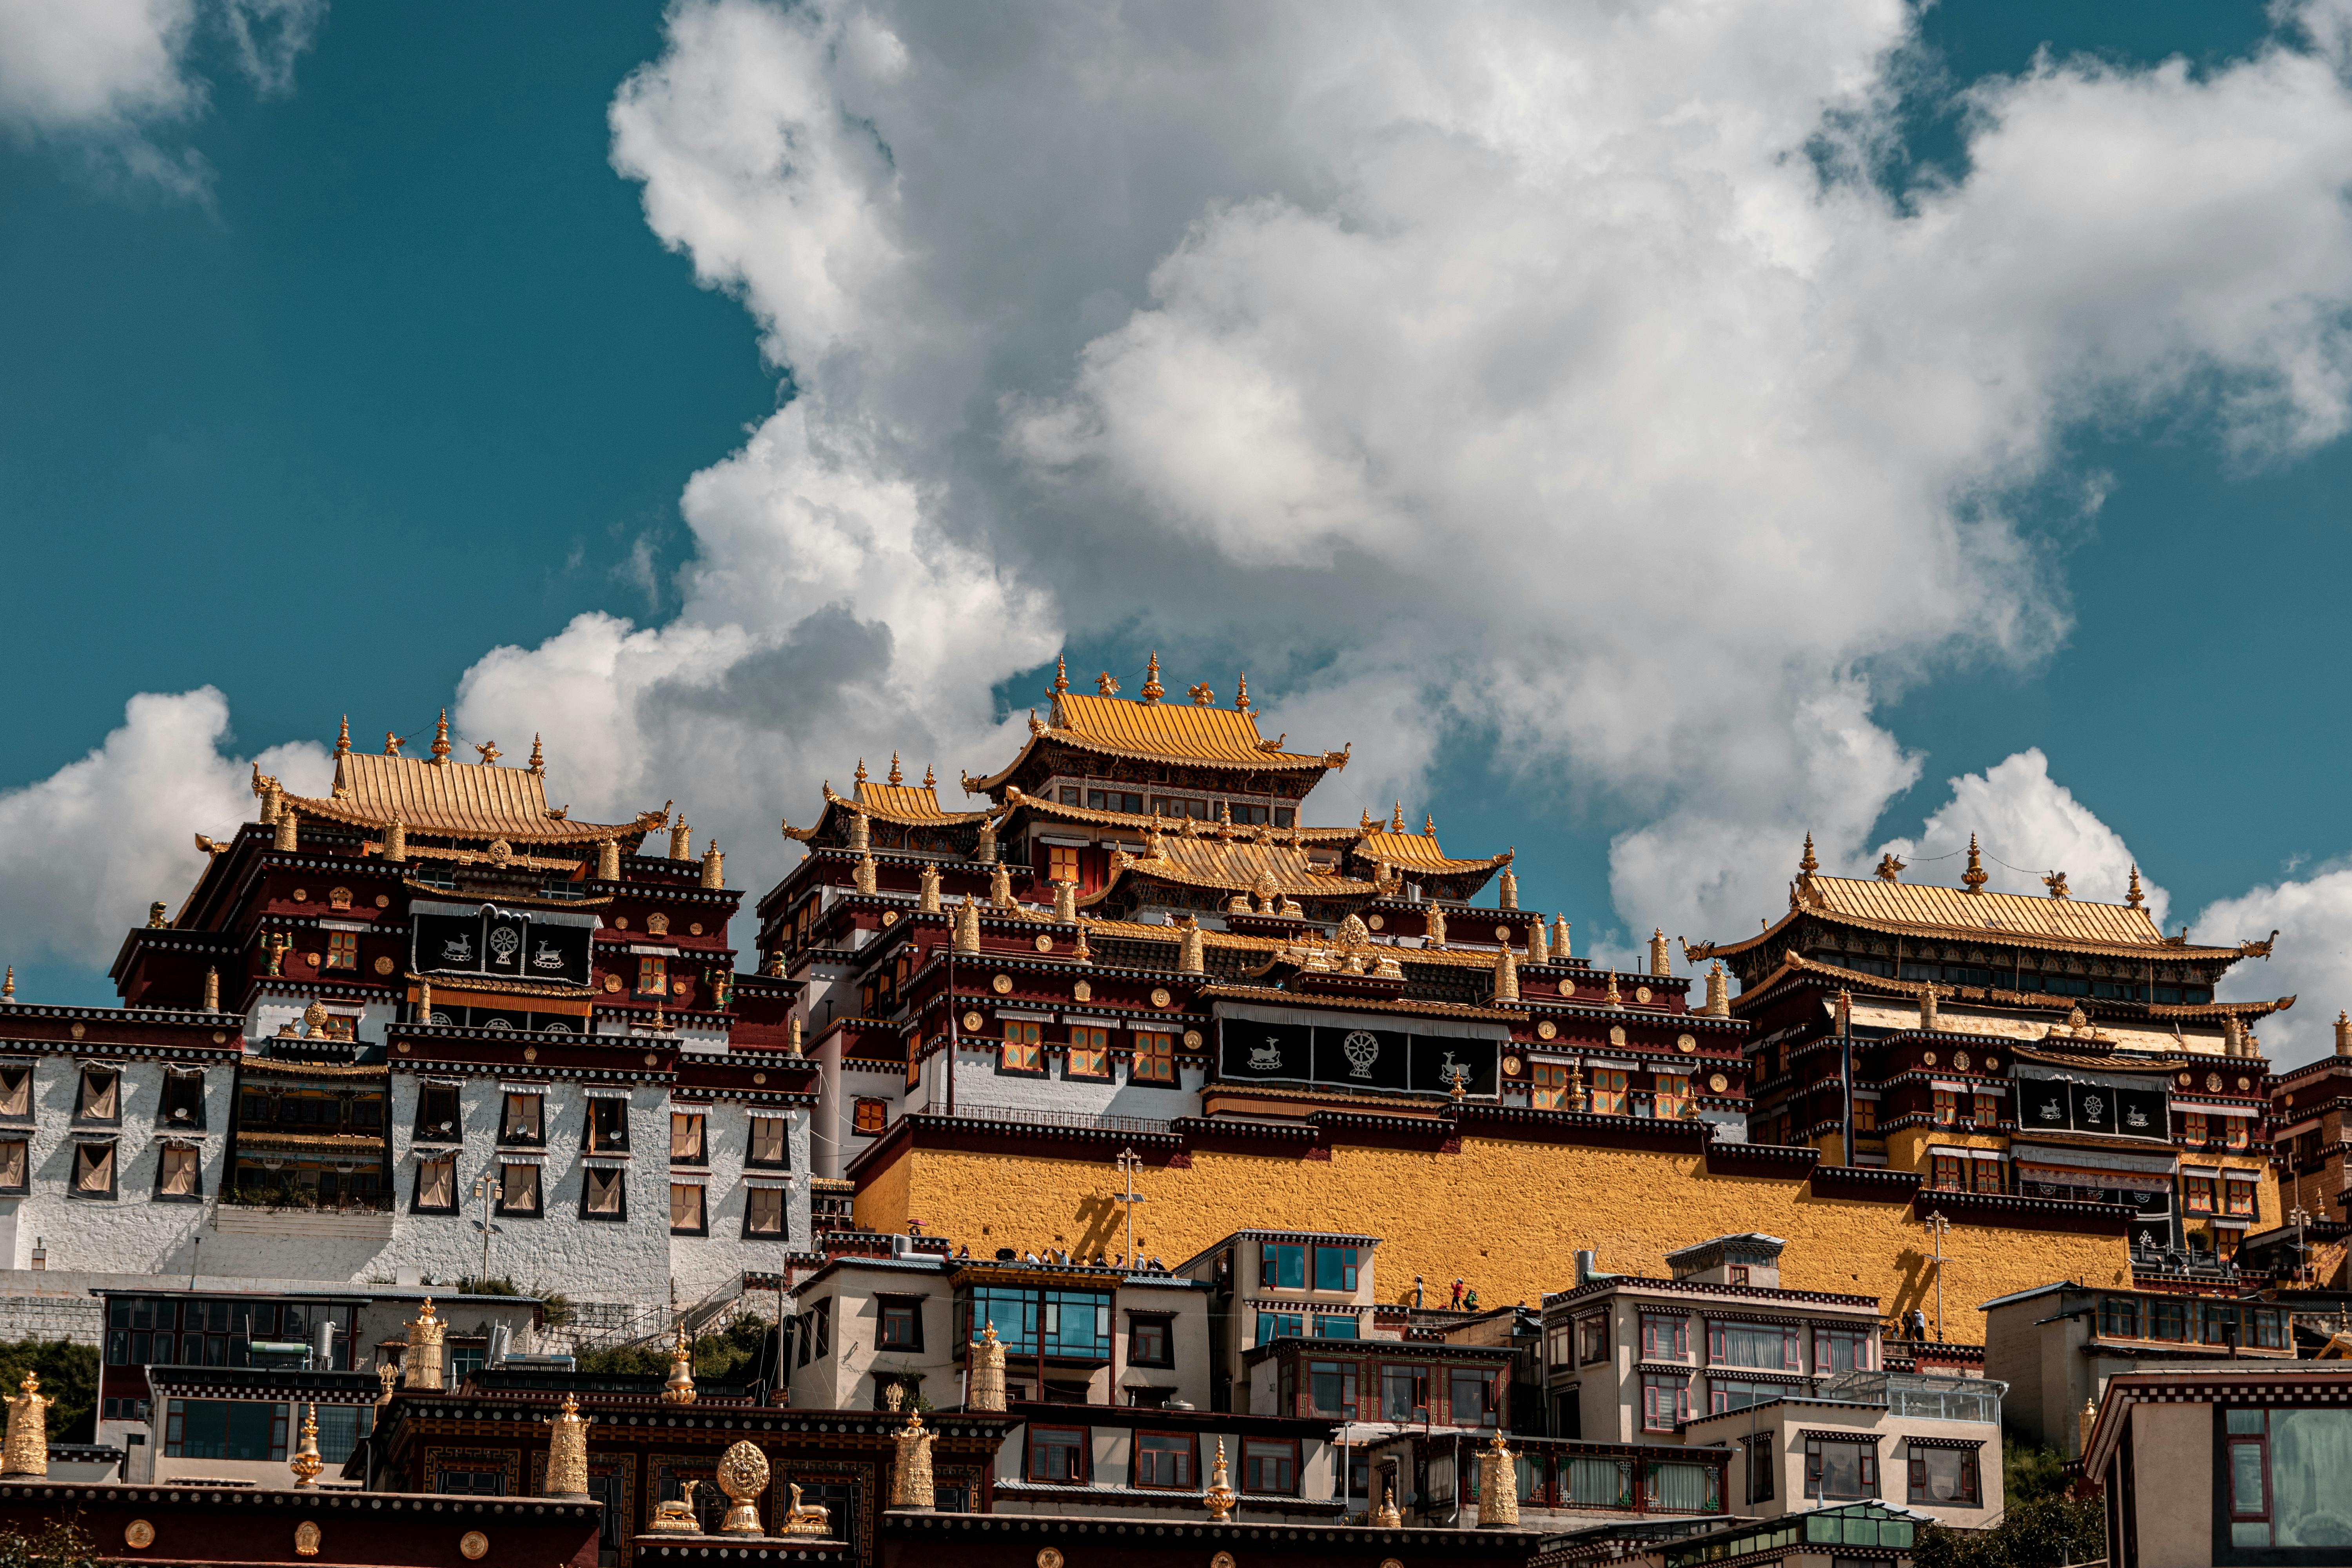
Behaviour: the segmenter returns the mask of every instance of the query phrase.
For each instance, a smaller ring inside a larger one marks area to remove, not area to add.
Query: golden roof
[[[827,809],[863,810],[868,816],[904,826],[956,826],[975,823],[991,815],[988,810],[955,813],[941,810],[934,784],[908,785],[902,783],[877,784],[866,778],[863,763],[859,763],[853,796],[842,796],[826,781],[822,789]],[[824,816],[822,812],[815,826],[798,830],[784,823],[783,835],[805,842],[813,839],[824,830]]]
[[[1090,904],[1108,897],[1121,874],[1128,871],[1166,881],[1238,893],[1268,890],[1281,896],[1319,898],[1378,895],[1377,885],[1318,868],[1303,849],[1291,844],[1244,840],[1237,835],[1230,841],[1213,834],[1196,837],[1181,833],[1161,833],[1153,842],[1154,852],[1139,857],[1122,856],[1115,861],[1112,882],[1084,901]]]
[[[1454,873],[1491,869],[1512,859],[1510,852],[1482,859],[1461,860],[1446,858],[1433,832],[1417,833],[1378,830],[1361,833],[1354,851],[1361,858],[1385,862],[1408,874],[1418,871]]]
[[[1148,762],[1171,762],[1220,768],[1270,772],[1320,771],[1346,766],[1348,750],[1313,754],[1288,753],[1281,750],[1282,736],[1268,742],[1259,734],[1254,710],[1056,691],[1052,694],[1049,721],[1031,716],[1031,739],[1006,769],[985,779],[963,778],[967,793],[991,792],[1013,774],[1040,741],[1051,741],[1108,755]]]
[[[1783,927],[1801,914],[1811,914],[1890,934],[2019,942],[2166,960],[2239,956],[2242,949],[2193,947],[2165,936],[2144,908],[2066,898],[2049,898],[1806,873],[1795,884],[1796,907],[1767,931],[1741,942],[1693,947],[1694,962],[1707,956],[1724,957],[1771,943]]]
[[[387,827],[397,819],[410,833],[534,843],[568,843],[605,838],[637,837],[667,822],[667,812],[646,813],[628,825],[600,825],[569,820],[548,806],[542,772],[485,762],[476,763],[349,752],[338,755],[331,798],[284,796],[301,815],[367,827]]]
[[[1013,809],[1026,808],[1041,816],[1057,820],[1149,832],[1156,824],[1162,832],[1181,832],[1185,820],[1150,814],[1131,814],[1063,804],[1023,792],[1018,786],[1009,785],[1005,787],[1005,814],[1008,819]],[[1256,837],[1269,830],[1286,843],[1327,846],[1352,845],[1361,837],[1360,830],[1342,827],[1235,827],[1236,834]]]

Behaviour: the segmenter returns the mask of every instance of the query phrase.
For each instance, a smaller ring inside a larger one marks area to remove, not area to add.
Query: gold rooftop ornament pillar
[[[770,1464],[762,1449],[747,1441],[738,1441],[723,1454],[717,1468],[717,1483],[731,1502],[719,1530],[722,1534],[760,1535],[763,1532],[755,1500],[766,1490],[771,1476]]]
[[[1668,951],[1668,942],[1664,936],[1662,928],[1655,929],[1649,944],[1650,973],[1654,976],[1669,975],[1671,972]]]
[[[1552,943],[1553,962],[1567,963],[1571,958],[1570,936],[1571,927],[1563,915],[1555,915]]]
[[[207,968],[205,981],[203,1007],[205,1011],[215,1012],[220,1010],[220,979],[218,968]]]
[[[1727,977],[1718,960],[1712,963],[1708,973],[1705,1016],[1727,1018],[1729,1015]]]
[[[921,866],[919,875],[919,896],[918,908],[919,912],[940,912],[941,909],[940,874],[936,865],[927,861]]]
[[[803,1054],[803,1026],[800,1014],[794,1013],[790,1019],[788,1054],[793,1058],[802,1058]]]
[[[1498,907],[1505,910],[1517,910],[1518,906],[1517,896],[1517,882],[1514,872],[1507,864],[1502,871],[1498,883]]]
[[[432,1298],[425,1298],[420,1315],[407,1325],[408,1346],[403,1367],[402,1387],[437,1390],[444,1388],[444,1336],[447,1323],[434,1316]]]
[[[1507,942],[1502,951],[1495,973],[1494,1001],[1514,1003],[1520,1000],[1517,963],[1512,951]]]
[[[1616,973],[1613,967],[1607,972],[1607,984],[1603,1001],[1608,1007],[1622,1009],[1623,1005],[1623,1000],[1617,984]]]
[[[572,1500],[588,1498],[586,1431],[591,1420],[577,1414],[576,1399],[567,1393],[559,1415],[550,1419],[550,1437],[544,1490],[546,1496]]]
[[[404,862],[407,856],[404,822],[396,816],[387,827],[382,858],[390,863]]]
[[[1940,1028],[1938,1014],[1937,987],[1932,984],[1925,984],[1922,988],[1919,998],[1919,1030],[1923,1032],[1937,1032]]]
[[[288,1462],[295,1478],[294,1487],[306,1488],[315,1485],[317,1477],[325,1466],[319,1450],[317,1435],[316,1403],[311,1402],[302,1425],[298,1450]]]
[[[1546,925],[1539,916],[1529,927],[1528,961],[1531,964],[1545,964],[1551,962]]]
[[[990,887],[990,903],[992,908],[1008,910],[1015,906],[1012,892],[1008,867],[999,861],[992,866]]]
[[[22,1382],[20,1394],[6,1400],[7,1415],[4,1458],[0,1458],[0,1477],[30,1476],[47,1477],[47,1468],[46,1414],[55,1400],[39,1394],[38,1374],[28,1370]]]
[[[681,813],[670,828],[670,858],[680,861],[692,859],[691,828]]]
[[[697,1395],[691,1370],[691,1353],[682,1321],[677,1328],[668,1375],[660,1397],[665,1404],[689,1405],[696,1401]]]
[[[1006,1353],[992,1321],[987,1321],[982,1338],[971,1342],[970,1379],[965,1407],[970,1411],[982,1413],[1003,1413],[1006,1409],[1005,1364]]]
[[[1444,948],[1447,942],[1447,931],[1445,916],[1441,907],[1433,902],[1428,906],[1424,945],[1433,948]]]
[[[892,1488],[891,1507],[914,1511],[934,1511],[935,1493],[930,1449],[936,1435],[923,1428],[919,1410],[909,1412],[907,1425],[895,1436],[896,1455]]]
[[[979,834],[974,856],[980,862],[992,864],[997,860],[997,843],[994,820],[992,816],[983,819]]]
[[[878,867],[870,850],[856,863],[853,871],[853,883],[855,890],[862,894],[871,895],[877,892],[878,885]]]
[[[165,915],[166,906],[162,900],[151,903],[148,923],[149,929],[163,929],[168,927],[170,923]]]
[[[706,889],[719,889],[723,887],[724,858],[714,837],[702,857],[701,886]]]
[[[952,947],[954,952],[961,955],[976,955],[980,951],[980,928],[978,909],[971,895],[967,892],[963,902],[957,910]]]
[[[2094,1438],[2098,1414],[2095,1398],[2086,1395],[2085,1403],[2078,1417],[2077,1458],[2085,1458]]]
[[[620,878],[620,848],[617,840],[608,837],[599,841],[597,847],[597,859],[596,877],[602,881],[617,881]]]
[[[1204,973],[1203,937],[1196,918],[1187,914],[1182,921],[1178,967],[1180,973],[1198,974]]]
[[[1394,1488],[1392,1483],[1384,1487],[1383,1500],[1374,1516],[1373,1522],[1376,1527],[1392,1530],[1402,1528],[1402,1517],[1394,1499]]]
[[[1075,924],[1076,918],[1076,883],[1067,880],[1054,882],[1054,919],[1057,923]]]
[[[1231,1519],[1237,1506],[1238,1497],[1231,1485],[1223,1438],[1219,1436],[1209,1485],[1203,1495],[1204,1503],[1213,1522],[1224,1522]]]
[[[290,807],[280,803],[274,828],[273,849],[284,851],[292,851],[298,848],[298,816]]]
[[[1507,1446],[1503,1434],[1498,1428],[1490,1446],[1479,1451],[1479,1530],[1514,1528],[1520,1522],[1515,1458]]]
[[[2339,1011],[2339,1016],[2335,1025],[2336,1055],[2340,1058],[2352,1058],[2352,1013]]]

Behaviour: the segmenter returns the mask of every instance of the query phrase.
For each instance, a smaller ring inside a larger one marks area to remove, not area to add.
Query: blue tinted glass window
[[[1350,1340],[1358,1338],[1358,1320],[1352,1315],[1318,1315],[1314,1321],[1315,1337],[1332,1340],[1344,1339]]]

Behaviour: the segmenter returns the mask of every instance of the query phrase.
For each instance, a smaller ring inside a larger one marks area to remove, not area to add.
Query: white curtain
[[[454,1160],[436,1160],[419,1164],[416,1205],[425,1209],[447,1209],[454,1205]]]

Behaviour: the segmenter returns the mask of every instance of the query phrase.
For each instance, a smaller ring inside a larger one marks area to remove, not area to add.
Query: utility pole
[[[1936,1287],[1936,1330],[1937,1342],[1943,1343],[1943,1308],[1941,1242],[1948,1228],[1948,1220],[1938,1211],[1930,1215],[1927,1222],[1933,1236]]]
[[[1123,1148],[1115,1160],[1115,1167],[1125,1176],[1126,1189],[1124,1196],[1115,1199],[1126,1206],[1126,1266],[1130,1272],[1137,1268],[1133,1223],[1134,1205],[1143,1201],[1134,1191],[1135,1173],[1142,1167],[1143,1163],[1139,1155],[1130,1148]]]
[[[478,1178],[474,1185],[474,1195],[482,1200],[482,1217],[480,1223],[483,1235],[481,1269],[477,1280],[478,1288],[488,1279],[488,1259],[491,1232],[491,1205],[502,1196],[502,1184],[498,1179],[487,1176]]]

